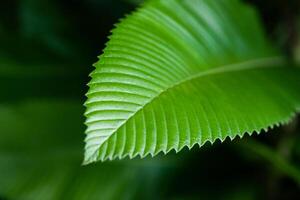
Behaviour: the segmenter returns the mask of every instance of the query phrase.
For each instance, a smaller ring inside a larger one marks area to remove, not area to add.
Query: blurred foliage
[[[99,163],[91,166],[81,166],[83,155],[84,126],[83,111],[84,95],[87,89],[88,75],[92,70],[93,65],[104,46],[110,31],[119,18],[133,10],[141,1],[135,0],[17,0],[3,0],[0,4],[0,83],[1,87],[0,106],[0,199],[12,200],[17,199],[164,199],[263,199],[299,199],[300,190],[295,182],[283,174],[262,158],[248,150],[240,148],[239,138],[233,142],[226,141],[224,145],[216,144],[212,147],[208,145],[201,149],[195,148],[190,152],[163,156],[153,159]],[[285,30],[289,27],[294,27],[294,21],[299,10],[299,1],[251,1],[260,11],[271,37],[287,52],[294,51],[294,40],[289,40],[291,34],[299,41],[299,29]],[[264,134],[255,138],[273,148],[289,152],[288,161],[300,166],[300,132],[299,125],[290,135],[295,144],[281,147],[280,143],[285,140],[286,134]],[[274,132],[282,132],[281,128]]]

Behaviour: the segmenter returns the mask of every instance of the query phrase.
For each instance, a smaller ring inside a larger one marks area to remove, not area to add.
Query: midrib
[[[168,90],[184,83],[201,77],[215,74],[226,73],[236,71],[241,71],[258,68],[271,68],[278,67],[284,64],[284,58],[282,57],[269,57],[267,58],[255,59],[233,64],[224,65],[219,67],[215,67],[212,69],[204,71],[202,71],[184,79],[174,84],[161,93],[163,93]]]

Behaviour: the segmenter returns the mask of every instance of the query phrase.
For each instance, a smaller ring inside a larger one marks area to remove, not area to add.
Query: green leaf
[[[38,159],[28,159],[24,162],[16,159],[10,159],[0,156],[0,169],[2,173],[0,176],[0,194],[10,199],[39,200],[41,199],[50,200],[68,199],[81,200],[89,199],[94,200],[103,199],[107,200],[128,199],[146,199],[150,197],[156,200],[159,194],[156,190],[159,191],[161,184],[153,184],[153,177],[157,180],[161,180],[161,173],[171,169],[158,162],[150,167],[146,165],[131,165],[128,163],[108,163],[90,166],[80,166],[80,162],[73,162],[58,160],[54,160],[58,162],[42,162]],[[146,190],[153,189],[155,193],[149,194]],[[140,198],[134,198],[138,196]],[[142,175],[143,179],[140,178]]]
[[[286,122],[300,109],[300,73],[299,69],[284,67],[284,62],[272,48],[266,40],[256,14],[252,8],[235,0],[222,0],[218,1],[204,0],[157,0],[148,2],[139,10],[120,22],[113,31],[104,53],[95,65],[96,69],[91,75],[91,81],[86,103],[86,129],[85,164],[100,160],[139,156],[155,155],[161,152],[166,153],[172,150],[179,151],[184,147],[192,148],[195,144],[202,145],[206,142],[213,142],[217,139],[223,140],[227,137],[233,138],[237,136],[241,137],[246,133],[260,132],[264,129]]]

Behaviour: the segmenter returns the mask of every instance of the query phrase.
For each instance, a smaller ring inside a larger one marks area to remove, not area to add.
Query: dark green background
[[[300,189],[294,181],[281,173],[277,168],[243,146],[239,138],[233,142],[227,141],[223,144],[207,145],[201,149],[195,147],[190,152],[186,150],[176,155],[172,153],[167,156],[159,156],[153,159],[116,161],[82,166],[84,143],[84,103],[89,79],[88,75],[93,69],[92,64],[96,62],[104,46],[110,31],[120,18],[134,9],[141,1],[135,0],[2,0],[0,4],[0,177],[0,199],[14,200],[35,199],[201,199],[300,199]],[[299,1],[266,1],[254,0],[249,2],[258,9],[271,41],[293,60],[295,50],[298,46],[300,25],[298,13],[300,9]],[[300,150],[299,127],[286,132],[286,127],[276,129],[273,134],[267,133],[254,137],[276,151],[289,152],[283,155],[292,163],[300,167]]]

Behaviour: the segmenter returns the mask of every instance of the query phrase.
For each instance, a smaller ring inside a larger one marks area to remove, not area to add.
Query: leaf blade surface
[[[87,119],[86,123],[88,127],[86,132],[85,163],[89,163],[94,161],[118,158],[152,155],[174,149],[178,151],[185,146],[190,148],[196,144],[201,145],[207,141],[213,142],[217,139],[223,140],[227,137],[241,136],[245,133],[258,132],[288,119],[299,107],[300,96],[297,92],[299,87],[299,69],[284,68],[281,60],[265,39],[255,13],[250,7],[246,6],[235,0],[211,1],[192,0],[188,1],[168,0],[170,1],[151,1],[142,8],[122,21],[113,32],[109,42],[94,71],[91,75],[92,79],[89,86],[86,115]]]

